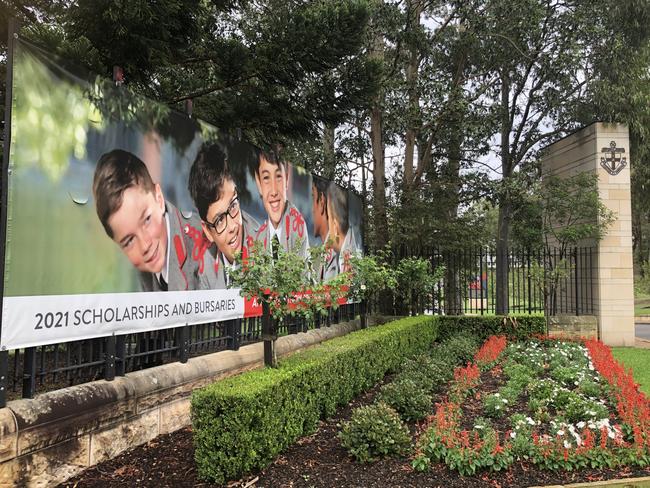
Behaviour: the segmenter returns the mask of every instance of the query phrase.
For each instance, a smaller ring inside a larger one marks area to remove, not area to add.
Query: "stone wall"
[[[175,431],[190,424],[190,396],[192,391],[221,378],[263,365],[263,342],[242,347],[237,351],[224,351],[191,359],[186,363],[173,363],[127,374],[112,381],[97,381],[42,394],[33,399],[10,401],[6,408],[0,409],[0,487],[11,486],[44,487],[55,486],[88,467],[114,457],[127,449],[143,444],[159,435]],[[278,355],[285,355],[320,342],[359,329],[358,320],[280,338],[276,344]]]
[[[553,337],[571,338],[573,339],[585,338],[598,339],[598,317],[591,315],[578,316],[570,315],[557,315],[549,318],[549,335]]]

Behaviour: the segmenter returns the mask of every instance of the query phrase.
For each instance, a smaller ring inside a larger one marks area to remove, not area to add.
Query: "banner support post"
[[[105,364],[104,377],[105,381],[110,381],[114,380],[115,376],[116,339],[115,335],[106,336]]]
[[[126,371],[126,349],[125,336],[121,335],[116,337],[116,349],[115,368],[115,372],[116,376],[124,376]]]
[[[179,350],[179,363],[187,363],[189,356],[189,339],[190,334],[189,325],[185,324],[185,325],[177,329],[177,338]]]
[[[26,398],[30,399],[34,397],[35,391],[35,381],[36,359],[36,347],[29,347],[24,350],[23,382],[22,393],[22,398]]]
[[[8,381],[8,351],[4,350],[0,352],[0,408],[4,408],[6,405],[6,396]]]
[[[3,303],[4,291],[4,278],[5,262],[8,192],[8,182],[11,134],[12,103],[13,97],[13,81],[14,41],[18,36],[17,32],[19,27],[17,20],[11,16],[8,22],[7,56],[6,79],[5,102],[5,123],[3,145],[3,155],[1,181],[0,218],[0,312],[4,309]],[[2,312],[0,314],[0,339],[2,335]]]
[[[262,307],[263,311],[262,318],[262,338],[264,342],[264,365],[270,367],[277,367],[277,363],[275,347],[275,343],[276,333],[273,326],[273,319],[270,313],[270,307],[268,301],[268,296],[265,296],[262,302]]]

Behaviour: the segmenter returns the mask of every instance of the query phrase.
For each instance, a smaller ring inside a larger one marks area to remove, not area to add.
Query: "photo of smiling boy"
[[[349,196],[347,190],[340,187],[332,181],[328,187],[327,196],[328,224],[330,237],[329,240],[334,252],[334,268],[329,277],[337,275],[351,270],[351,266],[350,257],[359,253],[353,229],[350,225],[349,214]]]
[[[210,289],[221,289],[229,286],[229,270],[237,266],[236,257],[239,251],[245,259],[252,246],[259,223],[241,208],[236,185],[229,171],[227,157],[218,145],[210,145],[201,149],[194,162],[189,174],[188,189],[200,215],[203,232],[212,245],[207,250],[214,262],[214,274],[208,275],[204,287]]]
[[[332,247],[329,238],[328,198],[327,195],[330,181],[316,175],[312,175],[312,208],[313,236],[320,239],[325,247],[325,253],[323,257],[322,262],[316,263],[314,268],[317,274],[317,281],[325,281],[337,275],[338,271],[337,256]]]
[[[263,241],[265,249],[272,249],[275,238],[285,251],[292,251],[307,260],[309,255],[309,247],[307,226],[304,218],[298,209],[287,199],[288,185],[287,165],[280,160],[274,152],[258,150],[257,159],[255,170],[255,180],[265,210],[267,214],[267,218],[256,234],[256,240]]]
[[[199,221],[197,217],[186,218],[169,202],[165,200],[160,185],[154,183],[144,162],[130,152],[116,149],[101,156],[95,170],[93,182],[93,192],[97,214],[108,236],[115,241],[134,267],[139,271],[140,284],[143,291],[168,291],[191,290],[199,288],[203,266],[195,258],[194,247],[204,245]]]

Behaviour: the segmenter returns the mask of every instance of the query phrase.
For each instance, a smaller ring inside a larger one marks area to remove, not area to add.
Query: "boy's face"
[[[312,184],[312,213],[314,225],[314,229],[313,233],[315,237],[319,236],[324,240],[328,230],[328,223],[326,213],[326,207],[325,196],[322,194],[319,200],[318,196],[318,192],[315,186]]]
[[[285,170],[283,164],[274,165],[270,163],[262,156],[255,176],[257,186],[263,201],[263,204],[269,218],[274,227],[277,228],[282,217],[286,200],[287,188],[287,179]]]
[[[340,252],[345,236],[340,234],[339,226],[328,200],[328,215],[329,237],[333,248],[336,253]]]
[[[135,268],[142,272],[161,273],[165,264],[167,252],[167,227],[164,217],[165,203],[160,186],[156,183],[154,192],[149,192],[137,185],[130,187],[124,191],[120,208],[108,218],[108,223],[113,233],[113,239],[121,248]]]
[[[219,233],[213,225],[207,225],[206,222],[202,221],[203,230],[208,240],[216,244],[218,249],[222,252],[229,262],[233,264],[236,254],[242,249],[243,233],[242,215],[237,198],[237,192],[234,182],[230,179],[226,179],[222,185],[220,198],[212,203],[208,208],[207,215],[207,222],[214,225],[218,219],[224,219],[225,223],[223,230]],[[220,231],[221,226],[217,225]],[[232,217],[233,213],[237,216]]]

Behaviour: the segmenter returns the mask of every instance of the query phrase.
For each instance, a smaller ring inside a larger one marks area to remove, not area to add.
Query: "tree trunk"
[[[502,201],[499,207],[498,225],[496,247],[496,313],[502,315],[507,315],[509,312],[509,276],[508,249],[510,218],[511,208],[509,204]]]
[[[505,315],[509,313],[509,283],[508,252],[511,209],[510,199],[506,185],[512,173],[510,146],[510,135],[512,127],[509,110],[510,82],[510,74],[505,68],[501,74],[501,127],[500,134],[502,179],[502,193],[500,198],[497,235],[496,240],[496,313]]]
[[[370,134],[373,163],[373,212],[374,234],[374,246],[375,250],[382,250],[389,241],[386,207],[385,180],[385,163],[384,156],[385,152],[383,134],[383,92],[380,90],[373,100],[370,117]],[[373,43],[371,57],[382,61],[384,57],[384,49],[383,40],[380,35],[376,35]]]
[[[404,179],[403,184],[405,193],[409,193],[409,190],[414,183],[413,179],[414,173],[414,152],[417,136],[419,113],[419,97],[417,84],[418,80],[419,54],[419,50],[415,40],[412,40],[409,47],[409,59],[406,68],[406,79],[408,95],[407,124],[405,139]],[[421,0],[408,0],[407,7],[409,17],[407,29],[412,33],[418,30],[420,26],[420,17],[422,13],[422,4]]]
[[[335,142],[335,128],[334,124],[325,124],[323,132],[322,142],[323,144],[323,162],[324,172],[323,176],[333,182],[336,171]]]

